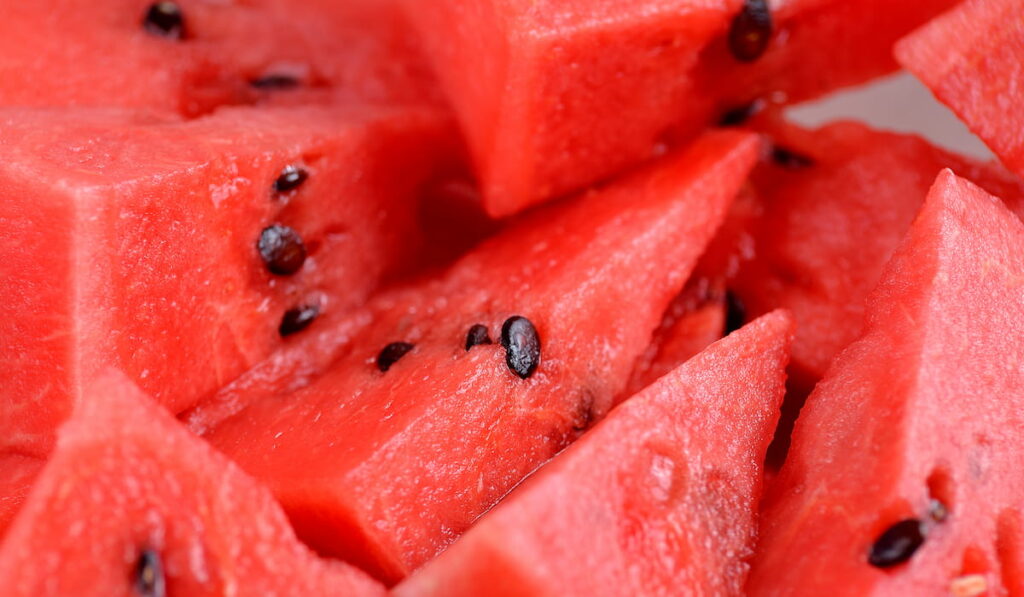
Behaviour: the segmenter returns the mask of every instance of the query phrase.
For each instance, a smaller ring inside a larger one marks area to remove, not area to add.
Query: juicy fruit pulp
[[[1020,585],[1020,497],[1024,482],[1016,455],[1024,446],[1024,371],[1024,336],[1018,323],[1024,315],[1020,294],[1024,270],[1024,225],[997,200],[947,170],[939,176],[925,204],[870,300],[864,335],[842,353],[807,402],[795,429],[790,457],[770,489],[764,509],[761,542],[747,589],[751,595],[793,595],[946,594],[966,577],[980,574],[990,587]],[[921,520],[921,539],[907,533],[908,519]],[[793,554],[815,553],[815,557],[793,558]]]
[[[296,540],[283,513],[269,492],[181,426],[120,374],[102,374],[60,433],[58,444],[0,549],[0,591],[5,597],[183,595],[317,595],[384,596],[384,589],[358,571],[342,563],[321,560]]]
[[[0,458],[46,457],[55,431],[94,374],[110,366],[121,369],[173,412],[180,412],[266,357],[301,325],[310,325],[309,317],[288,319],[290,310],[315,307],[319,315],[339,315],[362,303],[384,278],[408,266],[423,241],[417,216],[421,185],[448,167],[443,161],[453,143],[447,118],[429,109],[352,107],[331,109],[232,109],[185,123],[173,118],[110,110],[0,110],[0,219],[6,232],[0,236],[0,373],[6,380],[0,412]],[[263,229],[275,221],[302,233],[304,259],[274,255],[278,271],[268,271],[257,242]],[[281,195],[273,186],[283,168],[302,163],[310,176],[301,186]],[[393,177],[393,168],[403,169],[404,177]]]
[[[792,324],[788,316],[778,312],[762,318],[717,343],[613,410],[602,422],[532,476],[451,547],[396,588],[398,596],[545,595],[667,595],[671,594],[740,595],[745,572],[744,555],[752,551],[761,481],[761,466],[781,404]]]
[[[756,99],[798,101],[896,69],[891,43],[955,1],[951,0],[798,0],[782,3],[769,17],[774,35],[764,35],[763,2],[667,0],[637,2],[633,0],[483,0],[467,4],[461,0],[405,1],[409,19],[415,23],[443,86],[461,121],[474,155],[487,209],[494,215],[512,214],[527,206],[604,179],[663,152],[665,147],[693,135],[724,113]],[[749,62],[737,60],[736,41],[753,35],[755,47],[740,56]]]
[[[386,580],[397,580],[444,548],[528,473],[576,438],[592,421],[602,417],[626,382],[634,361],[718,224],[756,155],[756,139],[748,134],[725,132],[710,135],[655,168],[634,175],[610,187],[546,209],[519,221],[463,258],[445,274],[412,287],[378,296],[354,319],[330,335],[349,337],[324,375],[292,394],[280,393],[276,376],[311,378],[306,365],[277,360],[239,380],[218,399],[189,416],[195,425],[208,427],[225,413],[245,407],[237,416],[212,427],[204,437],[270,486],[284,505],[301,536],[322,551],[356,561]],[[500,344],[484,344],[465,351],[466,330],[482,321],[494,334],[509,320]],[[370,364],[383,347],[400,340],[416,347],[383,372]],[[631,304],[628,316],[620,308]]]
[[[0,27],[0,81],[0,105],[35,106],[117,106],[175,113],[190,117],[209,113],[219,106],[261,103],[406,102],[439,104],[433,81],[391,0],[303,0],[248,0],[244,2],[113,0],[36,0],[8,3]],[[148,18],[156,5],[177,6],[179,22],[166,7],[153,18]]]
[[[896,55],[902,65],[912,72],[930,88],[938,99],[948,105],[999,157],[1013,171],[1024,176],[1024,119],[1024,79],[1020,75],[1021,57],[1024,53],[1024,30],[1021,26],[1020,3],[1016,0],[967,0],[901,41],[896,47]]]
[[[742,262],[730,286],[753,316],[779,308],[791,309],[798,324],[791,371],[796,383],[809,390],[823,374],[834,356],[860,334],[865,299],[877,283],[886,264],[911,224],[937,172],[947,167],[1003,198],[1019,214],[1024,215],[1024,183],[997,165],[984,164],[938,149],[919,137],[876,131],[855,122],[834,123],[816,130],[801,129],[775,118],[766,118],[757,125],[775,147],[770,158],[757,167],[751,179],[762,213],[749,227],[753,258]]]

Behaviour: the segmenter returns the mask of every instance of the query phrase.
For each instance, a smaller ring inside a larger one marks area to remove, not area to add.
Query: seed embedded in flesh
[[[297,78],[289,75],[279,74],[270,74],[251,80],[250,85],[256,89],[267,90],[289,90],[297,88],[301,85],[301,81]]]
[[[511,371],[521,378],[525,379],[531,376],[537,368],[540,362],[541,344],[536,328],[529,319],[517,315],[506,320],[502,326],[501,339],[501,345],[506,349],[506,364]]]
[[[279,333],[282,338],[299,332],[309,327],[314,320],[318,317],[320,310],[319,305],[312,304],[299,306],[289,309],[283,316],[279,328]]]
[[[279,224],[274,224],[263,229],[258,240],[257,247],[260,255],[269,271],[276,275],[290,275],[295,273],[302,267],[307,255],[305,247],[299,234],[292,228]]]
[[[727,335],[741,328],[746,322],[747,314],[745,305],[737,295],[731,291],[727,291],[725,297],[725,303],[726,309],[724,334]]]
[[[480,345],[488,345],[492,343],[487,327],[482,324],[476,324],[471,326],[467,334],[465,345],[466,352],[475,346]]]
[[[288,165],[282,169],[274,184],[274,190],[278,193],[284,193],[292,191],[302,185],[308,179],[308,173],[304,168],[293,165]]]
[[[814,165],[814,161],[809,157],[779,146],[775,146],[772,150],[771,157],[776,164],[784,168],[792,170],[797,170],[807,168]]]
[[[143,26],[149,33],[170,39],[178,40],[184,38],[184,18],[181,9],[176,2],[168,1],[159,1],[150,5],[143,20]]]
[[[925,537],[922,522],[916,519],[905,519],[894,524],[878,537],[871,547],[867,561],[873,566],[883,568],[894,566],[905,562],[911,558],[924,541]]]
[[[721,116],[718,123],[720,127],[725,127],[740,126],[746,122],[753,116],[762,110],[765,103],[761,100],[755,100],[750,103],[727,110]]]
[[[382,372],[388,371],[391,367],[395,363],[413,349],[415,345],[407,342],[393,342],[384,347],[379,354],[376,360],[377,368]]]
[[[134,572],[135,588],[140,597],[166,597],[166,581],[162,561],[158,553],[153,550],[147,549],[141,552],[136,563]]]
[[[732,21],[728,36],[728,45],[731,53],[739,62],[753,62],[759,58],[765,53],[771,39],[773,26],[770,11],[766,0],[745,0],[741,10]]]

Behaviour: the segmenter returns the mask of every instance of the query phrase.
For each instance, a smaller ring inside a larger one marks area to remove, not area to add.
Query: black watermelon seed
[[[250,81],[250,85],[256,89],[267,90],[290,90],[298,87],[302,84],[300,80],[292,76],[280,74],[271,74]]]
[[[798,170],[810,167],[814,165],[813,159],[809,157],[779,146],[775,146],[772,150],[771,157],[775,163],[784,168],[792,170]]]
[[[726,311],[725,316],[724,334],[727,335],[741,328],[746,322],[747,315],[745,306],[738,296],[733,291],[726,291],[725,298]]]
[[[753,62],[763,55],[767,48],[772,34],[772,19],[766,0],[745,0],[741,10],[732,21],[728,36],[728,44],[733,57],[742,62]]]
[[[307,328],[319,315],[320,309],[318,305],[303,305],[289,309],[283,316],[279,328],[279,333],[282,338],[299,332]]]
[[[288,165],[282,169],[274,184],[274,190],[278,193],[283,193],[291,191],[302,185],[308,179],[308,172],[303,168],[293,165]]]
[[[298,233],[290,227],[278,224],[274,224],[263,229],[258,240],[257,247],[260,255],[270,272],[277,275],[292,275],[302,267],[306,257],[306,250],[302,240]]]
[[[761,100],[755,100],[750,103],[727,110],[720,117],[718,124],[723,127],[738,126],[743,124],[764,107],[764,102]]]
[[[874,542],[869,553],[868,561],[872,566],[883,568],[894,566],[909,560],[924,541],[924,534],[923,527],[920,521],[916,519],[905,519],[891,526]]]
[[[485,345],[492,344],[492,340],[489,336],[488,330],[486,326],[482,324],[474,324],[468,331],[465,344],[466,351],[469,351],[473,347],[479,345]]]
[[[399,360],[414,348],[414,344],[403,342],[393,342],[384,347],[379,354],[376,360],[376,365],[381,372],[385,372],[389,370],[393,364]]]
[[[166,582],[162,562],[159,554],[152,550],[146,549],[141,552],[136,563],[134,573],[134,583],[137,593],[143,597],[166,597]]]
[[[531,376],[538,366],[540,361],[541,346],[539,337],[535,327],[527,318],[520,316],[513,316],[506,320],[502,326],[501,339],[501,344],[506,350],[506,362],[509,369],[521,378],[525,379]]]
[[[184,18],[178,3],[166,0],[152,3],[149,7],[143,20],[143,26],[149,33],[170,39],[178,40],[184,38]]]

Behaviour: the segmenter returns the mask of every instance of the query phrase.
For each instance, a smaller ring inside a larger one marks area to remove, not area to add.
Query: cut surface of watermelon
[[[385,580],[396,581],[443,549],[529,472],[570,443],[595,420],[603,416],[626,383],[636,357],[643,351],[669,302],[677,294],[757,156],[756,138],[742,132],[713,133],[652,169],[637,173],[607,188],[551,207],[517,222],[455,264],[446,274],[406,289],[380,295],[333,337],[350,335],[325,374],[297,392],[281,394],[277,378],[294,376],[296,366],[276,358],[250,373],[209,408],[245,406],[238,415],[212,427],[204,437],[274,489],[303,538],[322,551],[356,561]],[[468,332],[479,323],[492,343],[467,343]],[[190,417],[194,424],[210,424],[202,404]]]
[[[900,63],[929,87],[938,99],[950,107],[993,151],[1011,169],[1024,177],[1024,28],[1020,2],[1016,0],[966,0],[953,9],[930,22],[898,43],[894,51]]]
[[[798,0],[770,3],[770,28],[737,30],[769,40],[766,50],[749,63],[737,59],[729,44],[738,15],[762,3],[739,0],[694,1],[690,0],[486,0],[467,4],[461,0],[406,1],[407,10],[468,137],[476,162],[487,208],[493,215],[504,215],[608,177],[664,151],[665,147],[693,135],[723,114],[759,100],[773,102],[798,101],[896,69],[890,47],[895,40],[950,5],[954,0]]]
[[[450,548],[397,587],[394,593],[400,597],[494,595],[741,595],[747,566],[743,559],[753,550],[761,483],[761,464],[772,436],[782,397],[792,322],[781,312],[763,317],[718,342],[614,409],[602,422],[532,476]]]
[[[120,373],[107,372],[99,376],[61,432],[58,444],[20,514],[0,545],[0,591],[5,597],[183,595],[293,595],[384,596],[384,588],[347,564],[320,559],[299,543],[272,494],[183,427]]]
[[[865,301],[914,218],[937,174],[946,167],[1006,200],[1019,215],[1024,215],[1024,183],[997,164],[982,163],[936,148],[917,136],[877,131],[855,122],[838,122],[811,131],[769,117],[757,126],[774,146],[771,157],[755,168],[752,183],[761,213],[746,223],[751,237],[750,258],[743,260],[728,285],[754,317],[778,308],[790,309],[798,323],[791,369],[795,384],[809,391],[826,370],[833,357],[860,334]]]
[[[454,147],[447,117],[422,109],[353,107],[349,108],[227,109],[213,116],[183,123],[174,118],[108,110],[49,110],[7,109],[0,111],[0,240],[0,374],[6,379],[0,411],[0,451],[38,457],[47,454],[55,429],[92,375],[108,366],[118,367],[175,413],[228,382],[300,333],[312,315],[327,317],[359,305],[384,277],[409,264],[420,249],[418,211],[420,186],[444,168],[445,147]]]
[[[1024,315],[1021,293],[1024,276],[1024,225],[998,200],[947,170],[940,175],[921,210],[870,299],[864,334],[841,354],[809,399],[797,423],[789,458],[769,490],[763,512],[761,537],[747,589],[750,595],[956,595],[960,583],[978,581],[993,595],[1020,584],[1020,519],[1024,479],[1016,456],[1024,446],[1024,340],[1018,323]]]
[[[313,102],[355,98],[365,101],[438,102],[436,88],[393,2],[386,0],[327,1],[251,0],[240,2],[121,0],[39,0],[9,3],[0,27],[0,81],[0,105],[41,106],[117,106],[158,110],[193,116],[210,112],[217,106],[266,102]],[[147,20],[151,7],[161,5],[177,7],[180,19]]]

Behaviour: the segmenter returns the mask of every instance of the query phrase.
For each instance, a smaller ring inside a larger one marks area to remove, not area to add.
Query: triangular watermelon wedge
[[[334,361],[327,373],[297,393],[281,393],[279,380],[305,374],[303,364],[275,359],[244,377],[209,407],[214,412],[226,405],[248,406],[237,416],[213,428],[204,436],[275,491],[303,538],[322,551],[350,559],[394,582],[442,550],[528,473],[562,449],[612,406],[672,297],[677,294],[756,158],[757,138],[742,132],[711,133],[692,147],[607,188],[529,215],[465,257],[445,274],[406,289],[376,297],[364,311],[335,331]],[[202,407],[190,416],[195,423],[211,423]],[[309,350],[330,346],[311,335]],[[470,347],[467,339],[490,340]]]
[[[900,63],[928,86],[938,99],[950,107],[997,155],[1008,167],[1024,177],[1024,77],[1024,27],[1020,24],[1024,14],[1020,0],[966,0],[953,9],[930,22],[896,44],[895,53]]]
[[[730,595],[740,595],[747,567],[743,559],[753,550],[763,457],[774,430],[782,397],[792,322],[783,311],[765,316],[716,343],[612,411],[606,419],[534,475],[443,554],[398,586],[393,592],[400,597],[429,596],[505,596]]]
[[[864,335],[840,354],[807,403],[797,423],[789,458],[769,491],[763,515],[761,542],[748,585],[750,595],[957,595],[967,585],[1002,596],[1005,586],[1020,583],[1021,513],[1024,479],[1019,456],[1024,448],[1024,358],[1024,225],[998,201],[972,184],[944,170],[870,301]]]
[[[268,491],[188,431],[121,374],[112,372],[100,376],[60,433],[57,447],[0,547],[0,593],[6,597],[184,595],[351,596],[384,594],[383,588],[357,570],[341,562],[321,560],[296,540],[285,516]]]

